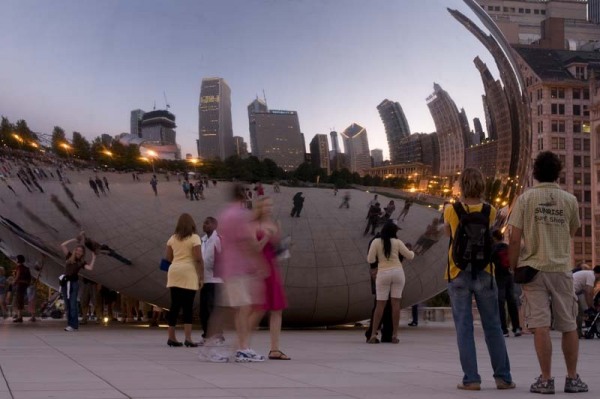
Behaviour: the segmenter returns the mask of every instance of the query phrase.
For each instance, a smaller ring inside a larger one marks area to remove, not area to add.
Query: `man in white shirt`
[[[600,278],[600,266],[596,266],[593,270],[581,270],[573,273],[573,286],[576,297],[577,295],[579,306],[579,314],[577,320],[577,325],[580,338],[582,335],[581,330],[583,319],[583,313],[587,309],[593,306],[593,290],[596,279]]]
[[[214,217],[207,217],[203,224],[203,230],[205,235],[201,237],[201,247],[204,264],[204,284],[200,291],[200,318],[203,330],[203,338],[207,338],[208,330],[208,325],[211,313],[213,312],[215,304],[215,297],[216,285],[222,283],[223,280],[214,276],[215,254],[221,253],[221,240],[216,230],[218,223]]]

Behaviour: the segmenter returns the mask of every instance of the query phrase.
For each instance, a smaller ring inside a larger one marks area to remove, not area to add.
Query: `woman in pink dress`
[[[279,340],[281,331],[282,319],[282,312],[287,306],[285,295],[277,261],[276,249],[280,239],[280,227],[272,218],[272,211],[273,203],[271,199],[267,197],[261,197],[257,202],[255,206],[256,220],[255,218],[257,239],[262,247],[262,256],[269,274],[264,278],[264,303],[262,308],[254,312],[254,325],[258,324],[265,312],[270,312],[269,319],[269,324],[271,343],[271,349],[269,353],[269,359],[278,360],[290,360],[290,358],[281,351],[279,347]],[[270,238],[267,240],[263,239],[266,236]]]

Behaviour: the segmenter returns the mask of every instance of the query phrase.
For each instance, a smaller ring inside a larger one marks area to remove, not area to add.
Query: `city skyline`
[[[128,131],[131,109],[164,109],[163,90],[178,121],[177,137],[184,153],[196,153],[195,141],[198,136],[198,99],[202,78],[214,76],[225,78],[231,88],[233,134],[250,142],[247,118],[247,105],[264,91],[269,105],[298,111],[306,145],[317,134],[328,134],[330,129],[340,131],[354,122],[368,129],[370,144],[384,150],[384,158],[390,159],[384,126],[375,107],[385,98],[401,103],[413,132],[431,132],[435,130],[425,99],[430,94],[432,82],[438,81],[451,93],[459,108],[465,108],[469,118],[483,118],[481,99],[483,87],[471,60],[478,55],[492,68],[493,62],[485,49],[447,13],[446,7],[456,8],[472,16],[462,1],[409,1],[390,4],[383,1],[367,4],[356,1],[345,2],[342,8],[337,0],[316,4],[307,2],[227,1],[217,4],[182,1],[172,2],[107,2],[82,4],[65,0],[57,2],[69,8],[39,2],[25,3],[13,1],[6,2],[7,35],[0,42],[0,50],[13,62],[0,65],[0,83],[5,89],[0,95],[0,113],[13,121],[24,118],[35,132],[50,133],[54,125],[62,126],[70,137],[71,131],[79,131],[89,139],[107,133],[113,136]],[[212,22],[216,15],[227,15],[227,21],[220,25]],[[164,57],[157,58],[154,51],[163,51]],[[93,22],[84,16],[97,15]],[[428,26],[435,22],[436,33]],[[355,24],[363,20],[377,23]]]

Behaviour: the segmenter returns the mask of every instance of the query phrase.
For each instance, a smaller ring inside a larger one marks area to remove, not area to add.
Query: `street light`
[[[154,159],[159,155],[153,150],[148,150],[147,153],[147,155],[150,161],[152,166],[153,174],[156,174],[155,170]]]
[[[67,158],[69,159],[70,153],[69,151],[73,148],[67,143],[61,143],[60,146],[63,147],[67,154]]]

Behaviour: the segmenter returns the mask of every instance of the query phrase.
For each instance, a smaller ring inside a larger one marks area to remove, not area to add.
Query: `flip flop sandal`
[[[372,337],[366,342],[369,344],[378,344],[380,343],[379,339],[375,338],[377,337]]]
[[[291,360],[291,358],[279,350],[274,350],[269,352],[268,358],[272,360]]]

